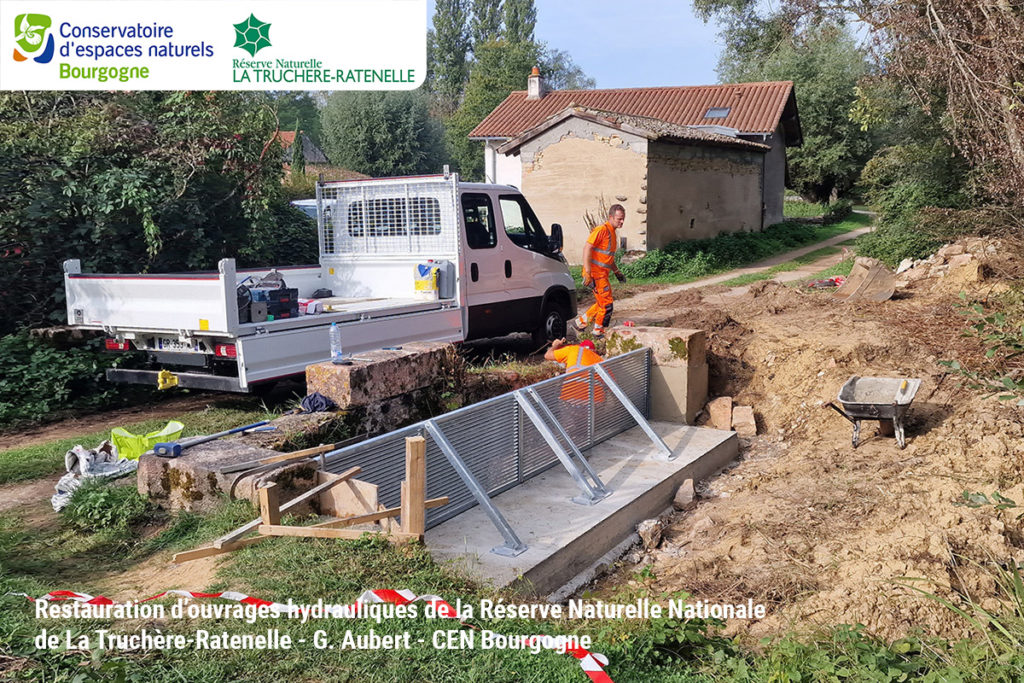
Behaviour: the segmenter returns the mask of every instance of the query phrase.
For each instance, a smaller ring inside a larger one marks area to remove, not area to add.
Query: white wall
[[[506,140],[490,140],[485,143],[484,151],[485,161],[485,182],[506,185],[512,185],[518,188],[522,188],[522,164],[519,156],[498,154],[497,149]]]

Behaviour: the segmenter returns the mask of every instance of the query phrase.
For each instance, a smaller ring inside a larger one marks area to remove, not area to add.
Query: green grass
[[[60,439],[0,451],[0,484],[31,480],[64,471],[64,453],[78,443],[92,449],[105,439],[109,439],[110,429],[83,433]],[[184,437],[202,434],[209,434],[271,418],[276,416],[262,408],[256,408],[254,401],[249,400],[232,407],[211,407],[204,410],[188,412],[174,418],[185,424]],[[169,420],[159,419],[130,423],[122,426],[134,433],[146,433],[160,429]]]
[[[824,215],[826,205],[802,201],[785,201],[783,204],[783,214],[785,218],[815,218]]]
[[[732,287],[741,286],[764,280],[769,280],[779,273],[792,271],[825,257],[842,252],[840,246],[820,248],[805,255],[779,265],[773,266],[763,271],[745,274],[721,283],[722,285]]]
[[[855,214],[840,222],[828,226],[786,222],[774,225],[759,233],[732,233],[709,239],[675,242],[662,249],[653,250],[637,261],[621,267],[630,282],[636,284],[679,284],[698,280],[741,267],[749,266],[782,253],[820,242],[870,224],[870,217]],[[587,293],[581,282],[581,270],[578,266],[571,269],[581,295]]]

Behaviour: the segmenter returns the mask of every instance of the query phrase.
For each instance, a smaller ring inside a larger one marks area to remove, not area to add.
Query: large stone
[[[341,410],[355,406],[365,406],[428,387],[442,377],[446,365],[445,360],[450,345],[438,343],[416,343],[404,344],[401,349],[363,352],[349,365],[338,365],[328,362],[311,365],[306,368],[307,392],[312,393],[317,392],[332,399]]]
[[[938,250],[937,255],[944,259],[948,259],[955,256],[964,254],[964,247],[957,244],[948,244]]]
[[[953,256],[949,259],[948,263],[950,270],[966,265],[972,262],[974,259],[973,255],[966,253],[962,253]]]
[[[708,379],[708,370],[706,358],[706,336],[703,331],[660,327],[634,327],[616,326],[607,332],[606,356],[610,357],[648,346],[652,351],[651,400],[651,420],[693,424],[706,399]]]
[[[686,511],[694,509],[697,504],[693,479],[687,479],[677,490],[673,500],[673,507],[679,511]]]
[[[733,414],[733,398],[728,396],[723,396],[710,401],[707,405],[707,410],[709,414],[711,426],[716,429],[727,430],[732,430]]]
[[[734,406],[732,416],[732,428],[739,436],[747,438],[756,436],[757,432],[756,421],[752,407],[746,406]]]
[[[642,545],[645,550],[650,550],[656,548],[661,542],[664,525],[660,519],[648,519],[639,523],[637,527],[637,532],[640,537]]]

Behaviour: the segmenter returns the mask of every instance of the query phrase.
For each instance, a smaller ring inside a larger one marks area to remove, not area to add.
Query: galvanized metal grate
[[[448,440],[463,463],[490,498],[515,486],[558,463],[559,459],[520,406],[512,392],[449,413],[432,420]],[[577,374],[552,378],[531,387],[551,412],[579,450],[583,451],[635,425],[635,421],[591,369]],[[379,502],[388,507],[397,507],[400,502],[400,485],[405,473],[405,437],[424,431],[425,421],[345,448],[328,455],[325,459],[327,471],[338,473],[357,465],[363,469],[358,479],[378,485]],[[430,528],[478,504],[476,497],[433,439],[427,438],[427,498],[449,496],[450,502],[446,506],[428,511],[425,524]],[[650,381],[650,349],[639,349],[601,363],[646,418]]]

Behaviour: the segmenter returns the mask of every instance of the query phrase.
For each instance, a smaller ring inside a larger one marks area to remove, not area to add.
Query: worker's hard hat
[[[579,345],[580,347],[589,349],[593,351],[595,348],[593,341],[589,340],[582,340]]]

